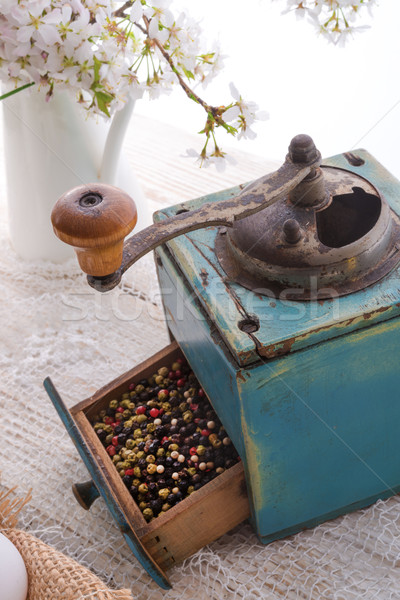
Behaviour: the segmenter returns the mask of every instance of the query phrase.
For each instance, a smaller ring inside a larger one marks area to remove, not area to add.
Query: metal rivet
[[[101,203],[103,199],[103,198],[100,194],[93,192],[89,192],[81,197],[79,200],[79,205],[85,208],[90,208],[95,206]]]
[[[284,222],[283,227],[283,231],[285,239],[288,243],[293,244],[297,243],[302,237],[302,232],[299,224],[297,220],[293,219],[289,219]]]

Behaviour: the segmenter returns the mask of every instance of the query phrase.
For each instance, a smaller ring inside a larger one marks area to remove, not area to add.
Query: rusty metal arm
[[[235,221],[245,218],[262,210],[274,203],[287,194],[303,180],[309,174],[312,169],[320,164],[321,157],[319,151],[308,164],[293,162],[288,156],[283,164],[277,171],[262,177],[249,185],[236,197],[219,202],[204,204],[201,208],[179,214],[149,226],[125,241],[121,266],[116,272],[104,277],[87,276],[89,285],[99,291],[105,292],[110,290],[118,284],[124,272],[144,255],[158,246],[182,234],[210,226],[222,226],[231,227]]]

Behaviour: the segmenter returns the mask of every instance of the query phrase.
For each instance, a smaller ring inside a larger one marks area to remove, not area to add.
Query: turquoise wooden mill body
[[[217,226],[179,236],[156,252],[158,273],[168,327],[181,346],[234,443],[244,463],[248,490],[252,508],[252,521],[261,541],[266,543],[400,492],[400,404],[399,339],[400,287],[398,268],[373,285],[333,299],[293,301],[267,297],[228,280],[215,253]],[[323,163],[352,171],[370,181],[386,198],[393,211],[400,214],[400,184],[365,151],[356,151],[362,165],[353,167],[342,154]],[[207,202],[217,202],[240,193],[239,187],[161,211],[156,217],[157,222],[183,209],[192,210]]]
[[[166,320],[172,337],[177,340],[243,460],[253,525],[262,543],[267,543],[400,492],[400,395],[399,350],[400,306],[400,183],[365,150],[359,150],[322,161],[309,136],[296,136],[282,169],[246,186],[240,186],[165,209],[155,214],[155,225],[126,240],[121,268],[106,276],[88,276],[89,283],[101,292],[116,286],[124,271],[147,251],[154,249]],[[103,192],[93,188],[93,196]]]

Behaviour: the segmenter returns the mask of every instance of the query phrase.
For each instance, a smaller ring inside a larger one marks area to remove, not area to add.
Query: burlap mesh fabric
[[[43,389],[43,378],[50,376],[69,407],[165,346],[168,340],[151,257],[142,260],[127,272],[122,285],[103,297],[89,288],[74,259],[61,266],[39,263],[26,263],[15,257],[7,238],[5,213],[0,216],[0,414],[0,455],[1,485],[8,489],[17,484],[21,494],[32,487],[32,499],[21,513],[19,527],[92,571],[109,588],[131,589],[137,600],[400,600],[400,500],[398,496],[267,546],[261,545],[249,524],[244,523],[168,572],[174,589],[163,592],[142,569],[123,540],[102,499],[97,500],[87,513],[72,498],[71,483],[88,480],[88,474],[69,437]],[[153,153],[149,160],[148,178],[163,195],[164,182],[157,178],[162,169],[162,154],[166,157],[162,176],[171,171],[176,180],[169,186],[171,203],[209,191],[198,183],[185,191],[182,173],[170,159],[157,129],[154,133],[154,146],[146,142],[143,151],[151,153],[158,148],[160,169],[155,170]],[[228,185],[214,173],[208,176],[218,190]],[[240,164],[236,169],[242,182],[250,179]],[[51,594],[39,600],[57,599]],[[0,190],[5,182],[0,177]]]
[[[112,591],[95,575],[72,559],[57,551],[28,533],[14,529],[6,529],[1,531],[15,545],[21,554],[27,568],[29,585],[28,600],[132,600],[132,593],[128,590]]]

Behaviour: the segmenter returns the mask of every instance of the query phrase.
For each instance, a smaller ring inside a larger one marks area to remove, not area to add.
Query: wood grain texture
[[[144,518],[139,508],[130,495],[109,456],[97,436],[90,422],[96,413],[108,405],[109,401],[127,391],[131,382],[148,377],[161,367],[172,363],[182,352],[176,341],[155,355],[122,375],[99,390],[91,397],[74,406],[70,411],[98,467],[106,479],[115,499],[132,529],[149,554],[161,569],[168,569],[189,556],[205,545],[213,541],[249,517],[249,505],[242,464],[239,463],[226,471],[175,506],[149,523]]]
[[[123,240],[133,229],[137,221],[137,214],[136,207],[132,199],[123,191],[109,185],[95,183],[76,187],[68,191],[58,200],[53,209],[51,216],[54,232],[60,240],[74,247],[82,270],[89,275],[104,276],[114,272],[121,266],[123,249]]]

